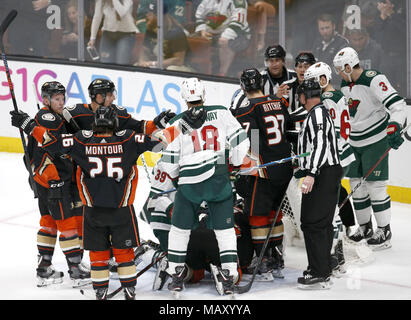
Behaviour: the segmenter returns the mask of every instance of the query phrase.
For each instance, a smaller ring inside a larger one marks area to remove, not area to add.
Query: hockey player
[[[191,136],[185,135],[180,135],[168,146],[160,160],[164,163],[165,170],[172,179],[178,177],[178,186],[173,209],[172,224],[169,234],[168,249],[169,272],[172,276],[172,281],[168,286],[171,291],[181,291],[184,287],[183,282],[185,269],[184,264],[187,252],[187,247],[191,231],[197,218],[197,211],[203,201],[207,203],[209,211],[209,218],[214,230],[218,244],[221,262],[220,274],[224,287],[224,293],[229,294],[233,292],[237,276],[237,261],[236,238],[234,229],[232,188],[231,187],[225,153],[226,153],[226,143],[229,147],[230,160],[234,166],[241,165],[249,147],[249,141],[246,134],[240,125],[226,108],[222,106],[204,106],[205,89],[201,81],[196,78],[190,78],[182,82],[181,90],[183,99],[187,102],[188,109],[195,113],[203,111],[207,111],[207,119],[201,128],[192,131]],[[187,111],[171,120],[170,124],[178,123]]]
[[[119,123],[118,130],[130,129],[138,133],[151,134],[158,129],[164,129],[168,121],[175,116],[175,113],[171,112],[171,110],[164,111],[157,116],[153,121],[141,120],[136,120],[128,113],[126,109],[113,103],[116,98],[116,89],[114,83],[110,80],[99,78],[92,81],[88,88],[89,95],[91,100],[91,104],[78,104],[71,106],[67,106],[63,114],[66,121],[71,124],[72,132],[75,132],[79,130],[91,130],[94,119],[94,113],[100,106],[113,107],[118,115]]]
[[[108,263],[111,246],[118,265],[117,271],[127,300],[135,298],[136,273],[133,248],[139,246],[138,228],[133,206],[138,177],[136,162],[139,155],[145,151],[150,150],[158,144],[158,140],[150,140],[148,136],[136,133],[131,130],[115,131],[119,123],[115,109],[103,106],[96,110],[93,131],[82,130],[74,135],[53,136],[42,127],[30,122],[28,115],[20,112],[12,115],[13,124],[29,132],[49,153],[60,157],[69,154],[78,165],[77,174],[77,180],[81,198],[84,205],[84,247],[90,251],[91,275],[97,299],[105,299],[107,294],[109,275]],[[179,128],[183,133],[193,128],[189,126],[190,118],[183,116],[182,122]]]
[[[308,261],[308,268],[298,280],[299,288],[304,289],[330,289],[331,261],[331,251],[333,239],[333,220],[338,199],[338,193],[342,172],[339,158],[336,134],[333,121],[328,111],[321,101],[321,86],[315,79],[306,80],[299,86],[298,91],[300,101],[305,107],[308,113],[299,135],[298,153],[311,152],[308,157],[299,159],[300,168],[305,174],[301,187],[302,192],[301,215],[301,228],[303,232]]]
[[[293,172],[291,162],[261,169],[257,176],[250,176],[247,182],[249,189],[244,199],[245,205],[245,211],[249,216],[252,238],[256,254],[259,256],[265,239],[269,236],[269,242],[262,261],[260,272],[274,271],[274,276],[283,277],[280,270],[284,268],[284,261],[282,257],[283,237],[284,227],[282,221],[282,215],[280,211],[272,233],[268,235],[269,227],[284,197]],[[247,97],[249,104],[236,110],[235,117],[246,128],[248,136],[253,140],[253,131],[258,130],[258,146],[251,145],[251,154],[258,158],[259,165],[291,156],[291,146],[285,137],[285,129],[292,123],[287,108],[288,104],[285,99],[280,99],[274,96],[264,95],[262,91],[262,76],[255,67],[243,71],[240,80],[241,87]]]
[[[146,245],[142,251],[137,249],[136,252],[137,263],[141,260],[148,264],[158,257],[161,253],[168,250],[168,236],[171,226],[171,218],[173,210],[176,190],[174,185],[177,185],[177,181],[171,179],[163,167],[163,162],[159,161],[153,169],[153,174],[151,180],[151,189],[145,213],[144,220],[149,223],[159,243],[159,249],[150,250]],[[221,267],[219,252],[217,243],[213,229],[206,229],[205,219],[201,220],[204,214],[208,215],[208,207],[202,204],[198,211],[200,223],[198,228],[194,229],[191,233],[187,251],[186,264],[188,274],[187,279],[191,277],[191,282],[196,282],[200,280],[204,277],[204,270],[211,271],[210,263],[217,267]],[[243,212],[243,200],[241,199],[234,204],[234,216],[237,239],[237,247],[239,266],[245,270],[250,265],[252,256],[254,251],[251,240],[250,227],[248,222],[248,218]],[[161,290],[169,276],[166,270],[168,266],[168,261],[166,257],[159,263],[153,283],[153,290]],[[218,282],[217,276],[213,278]]]
[[[31,167],[38,192],[38,205],[41,216],[40,223],[40,229],[37,235],[38,258],[37,277],[37,286],[42,287],[50,284],[63,282],[63,272],[55,271],[51,265],[58,233],[60,246],[65,255],[69,269],[68,273],[73,281],[74,287],[90,282],[90,273],[81,268],[82,251],[79,238],[77,221],[74,215],[71,183],[73,168],[71,160],[67,158],[53,157],[39,146],[37,142],[29,134],[29,143]],[[33,120],[29,118],[20,126],[28,135],[32,125],[42,126],[48,134],[56,136],[67,133],[62,114],[65,101],[65,87],[57,81],[43,83],[41,90],[41,94],[43,101],[44,107],[40,109]],[[16,120],[11,124],[16,125]]]
[[[349,113],[347,101],[341,91],[334,89],[330,81],[332,77],[332,72],[330,66],[323,62],[318,62],[307,69],[304,76],[305,80],[315,79],[320,85],[322,91],[321,100],[329,112],[334,124],[338,140],[338,148],[341,165],[343,169],[343,177],[347,173],[351,162],[355,161],[355,157],[353,153],[352,149],[348,143],[348,139],[350,132],[350,128]],[[344,271],[342,266],[345,262],[342,243],[342,228],[341,219],[348,232],[349,228],[355,225],[354,213],[350,202],[346,202],[346,204],[338,211],[340,219],[336,215],[334,223],[334,239],[332,260],[333,264],[333,273],[337,274]],[[347,192],[341,183],[339,195],[339,205],[346,198]]]
[[[261,71],[261,73],[263,80],[262,90],[265,95],[276,95],[279,97],[289,94],[289,87],[286,83],[292,81],[297,78],[296,72],[286,69],[285,59],[286,53],[284,49],[281,45],[275,45],[273,46],[268,46],[265,51],[264,58],[265,69]],[[234,94],[231,103],[230,110],[234,110],[248,103],[246,96],[240,87]],[[293,108],[290,112],[296,111]]]
[[[113,103],[116,98],[116,89],[114,83],[110,80],[101,78],[97,78],[90,83],[88,89],[89,96],[92,101],[88,104],[78,104],[65,107],[63,114],[64,118],[69,125],[70,132],[74,133],[80,130],[92,130],[92,126],[94,119],[94,115],[96,111],[101,105],[112,108],[116,111],[118,119],[118,130],[130,129],[138,133],[151,134],[158,129],[164,129],[167,122],[176,115],[169,110],[161,112],[153,121],[139,120],[133,119],[126,109]],[[80,217],[77,222],[81,226],[82,222],[82,208],[80,199],[76,199],[76,212]],[[73,193],[78,197],[77,185],[73,184],[75,189]],[[172,130],[168,134],[172,140]],[[82,234],[82,228],[78,231]]]
[[[342,77],[341,90],[348,100],[350,117],[351,131],[349,138],[349,142],[353,149],[356,159],[351,165],[347,175],[350,179],[351,188],[355,187],[388,148],[398,149],[404,140],[400,132],[406,120],[405,108],[406,104],[404,100],[391,85],[385,75],[375,70],[364,70],[359,65],[358,53],[350,47],[342,48],[335,56],[333,61],[336,72]],[[353,196],[354,207],[357,220],[360,226],[350,239],[357,242],[365,238],[370,246],[374,249],[382,249],[391,247],[390,239],[392,235],[390,227],[391,213],[391,202],[390,197],[387,193],[388,171],[388,154],[355,192]],[[372,210],[378,227],[374,233],[371,220]]]

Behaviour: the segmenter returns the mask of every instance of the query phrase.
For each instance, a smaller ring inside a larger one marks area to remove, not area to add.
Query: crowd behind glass
[[[351,46],[359,53],[361,68],[374,69],[386,74],[401,95],[406,96],[407,19],[406,0],[285,0],[285,31],[279,28],[279,0],[163,0],[162,23],[158,21],[157,0],[1,0],[0,5],[0,19],[4,18],[11,9],[16,9],[19,14],[5,36],[6,54],[75,60],[163,69],[236,78],[242,70],[248,67],[264,68],[264,51],[267,46],[279,43],[281,31],[285,33],[286,62],[289,68],[294,68],[294,58],[302,51],[311,51],[318,61],[323,61],[332,66],[333,55],[342,47]],[[163,26],[162,59],[158,59],[157,28],[159,24]],[[78,18],[83,16],[83,30],[79,30]]]

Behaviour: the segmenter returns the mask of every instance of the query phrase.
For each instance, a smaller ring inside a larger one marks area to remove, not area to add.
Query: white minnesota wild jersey
[[[203,0],[199,5],[195,13],[196,21],[196,27],[195,32],[200,32],[204,30],[214,34],[222,34],[225,39],[235,39],[239,33],[249,33],[250,31],[247,20],[247,9],[248,5],[246,0]]]
[[[396,91],[389,82],[386,76],[374,70],[364,70],[355,83],[348,83],[342,80],[341,90],[348,100],[348,104],[350,117],[351,130],[349,143],[355,147],[360,147],[372,144],[382,139],[386,136],[386,128],[389,121],[394,121],[398,123],[402,126],[406,118],[405,111],[406,104],[404,100]]]
[[[337,135],[337,139],[341,166],[344,167],[348,166],[351,162],[355,161],[355,156],[352,149],[348,143],[348,139],[351,131],[350,120],[348,105],[346,97],[344,96],[342,92],[338,90],[324,92],[321,96],[321,99],[324,105],[327,109],[329,111],[330,115],[333,120],[335,129]]]
[[[224,170],[221,172],[227,172],[227,151],[231,163],[235,166],[241,165],[249,149],[250,144],[246,133],[240,124],[226,107],[218,106],[204,106],[195,108],[204,108],[207,112],[207,117],[202,127],[193,131],[191,135],[185,135],[181,134],[168,145],[161,158],[162,167],[168,174],[173,179],[178,176],[178,184],[192,184],[201,182],[206,180],[215,174],[218,167]],[[177,125],[182,117],[183,113],[170,120],[169,125]]]

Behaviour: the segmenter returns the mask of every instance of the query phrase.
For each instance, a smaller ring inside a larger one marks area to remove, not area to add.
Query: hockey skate
[[[382,250],[387,249],[392,247],[390,239],[391,239],[392,235],[390,228],[390,227],[389,223],[387,226],[383,227],[378,227],[375,232],[374,234],[367,242],[371,249],[374,251]]]
[[[175,272],[172,276],[171,281],[168,285],[168,289],[171,291],[175,292],[179,292],[183,290],[184,288],[184,279],[185,279],[188,272],[187,266],[183,265],[185,266],[177,266],[175,270]]]
[[[136,297],[135,291],[135,287],[124,287],[123,290],[125,296],[125,300],[135,300],[135,295]]]
[[[52,265],[51,266],[51,261],[45,260],[44,260],[43,256],[39,255],[38,258],[38,266],[36,270],[37,272],[37,287],[45,287],[49,285],[55,284],[59,284],[63,282],[64,273],[60,271],[56,271]]]
[[[71,264],[70,263],[68,272],[71,280],[72,280],[72,287],[75,288],[81,287],[92,283],[90,272],[90,271],[86,270],[81,264]]]
[[[283,249],[283,245],[280,245],[273,248],[272,249],[272,256],[269,261],[269,264],[273,277],[279,279],[283,279],[284,277],[282,271],[284,268]]]
[[[342,240],[339,240],[336,245],[334,249],[334,253],[331,256],[331,260],[332,276],[333,276],[337,278],[343,277],[341,276],[346,273],[345,264],[345,259],[343,249],[343,244]]]
[[[271,257],[263,257],[263,258],[259,266],[255,276],[255,280],[253,281],[259,282],[263,282],[274,281],[274,280]],[[243,280],[247,280],[249,275],[252,275],[256,266],[257,260],[258,262],[258,256],[254,257],[252,262],[250,266],[249,265],[243,274]]]
[[[332,285],[332,281],[331,281],[330,277],[316,277],[311,274],[309,270],[305,270],[307,271],[303,273],[303,277],[299,277],[298,280],[298,288],[304,290],[323,290],[330,289]]]
[[[107,300],[108,288],[106,287],[102,288],[95,289],[96,299],[97,300]]]
[[[220,269],[219,267],[217,277],[217,281],[222,284],[223,294],[227,295],[231,295],[234,294],[234,278],[231,274],[230,276],[230,271],[227,269]]]
[[[216,289],[219,295],[224,295],[224,290],[222,282],[219,280],[218,276],[219,272],[219,268],[213,264],[211,262],[210,265],[210,270],[213,277]]]
[[[64,273],[60,271],[56,271],[53,266],[49,266],[45,268],[37,268],[37,287],[45,287],[54,284],[58,284],[63,283],[63,281]]]
[[[368,223],[360,225],[354,233],[350,235],[347,234],[348,240],[354,243],[364,242],[364,240],[366,240],[372,237],[373,235],[373,230],[371,218]]]
[[[159,263],[156,273],[153,284],[153,290],[162,290],[162,289],[164,285],[170,277],[166,270],[168,267],[168,261],[167,257],[164,257]]]

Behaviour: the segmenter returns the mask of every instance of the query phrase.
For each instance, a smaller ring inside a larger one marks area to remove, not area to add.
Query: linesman
[[[308,268],[298,280],[298,287],[302,289],[328,289],[331,285],[330,277],[331,271],[331,258],[330,253],[333,240],[333,227],[332,223],[338,199],[339,186],[342,173],[338,152],[337,137],[332,119],[327,109],[321,101],[321,88],[319,83],[313,79],[302,81],[298,89],[300,103],[304,105],[308,113],[300,132],[298,144],[298,154],[310,152],[310,156],[299,160],[300,169],[305,173],[302,184],[301,226],[304,236],[308,261]]]

